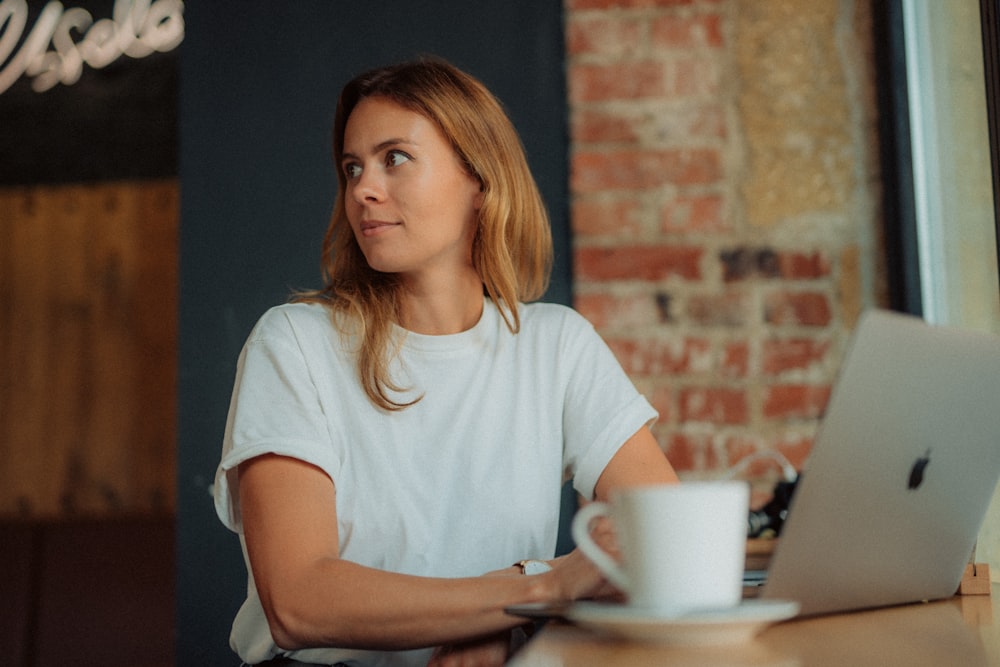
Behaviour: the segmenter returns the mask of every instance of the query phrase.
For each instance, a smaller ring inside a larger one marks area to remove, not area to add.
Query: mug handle
[[[571,527],[571,533],[578,547],[611,582],[624,592],[628,592],[629,586],[628,580],[624,571],[591,537],[589,527],[592,520],[601,516],[609,517],[611,506],[603,502],[593,502],[580,509],[574,517]]]

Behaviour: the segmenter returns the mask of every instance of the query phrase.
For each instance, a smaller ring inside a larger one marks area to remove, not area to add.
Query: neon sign
[[[32,88],[40,93],[60,84],[71,85],[77,82],[82,74],[84,63],[95,69],[106,67],[123,55],[138,59],[156,52],[168,52],[177,47],[184,39],[183,0],[115,0],[112,18],[95,21],[89,12],[79,7],[65,9],[59,1],[48,2],[16,55],[10,57],[25,31],[28,15],[27,0],[1,0],[0,5],[0,64],[6,63],[0,70],[0,95],[23,75],[33,77]],[[73,31],[83,37],[74,42]]]

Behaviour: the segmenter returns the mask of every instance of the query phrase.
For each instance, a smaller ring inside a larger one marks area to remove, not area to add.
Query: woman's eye
[[[386,165],[392,167],[398,166],[411,159],[410,156],[403,152],[398,150],[390,150],[386,156]]]
[[[344,172],[348,179],[353,179],[360,175],[361,171],[360,165],[353,163],[349,163],[344,166]]]

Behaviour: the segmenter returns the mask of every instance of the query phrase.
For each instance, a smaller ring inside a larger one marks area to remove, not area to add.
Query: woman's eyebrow
[[[376,154],[390,147],[400,145],[417,145],[412,141],[405,138],[392,138],[380,142],[371,149],[371,154]],[[358,156],[351,152],[345,151],[343,154],[343,159],[358,159]]]

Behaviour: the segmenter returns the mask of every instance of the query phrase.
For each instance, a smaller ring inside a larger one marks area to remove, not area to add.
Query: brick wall
[[[654,434],[684,477],[709,476],[756,453],[778,451],[798,468],[807,456],[850,332],[862,308],[884,303],[870,20],[867,2],[858,0],[565,0],[567,59],[571,124],[571,217],[574,235],[575,307],[596,325],[635,382],[661,412]],[[780,471],[765,459],[751,464],[747,476],[768,489]]]

